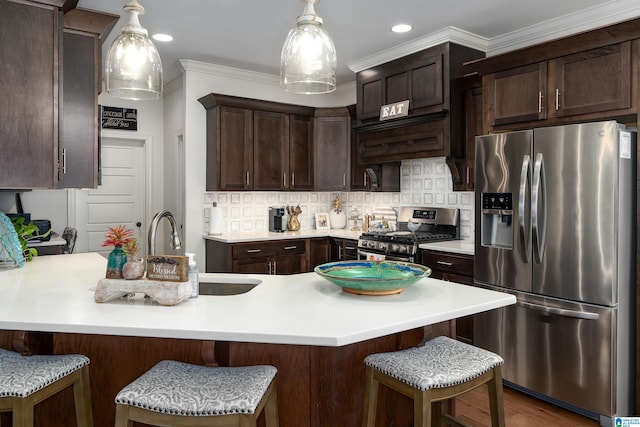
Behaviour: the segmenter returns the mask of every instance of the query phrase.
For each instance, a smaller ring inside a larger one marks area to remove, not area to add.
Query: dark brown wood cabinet
[[[312,117],[292,114],[289,119],[289,128],[290,132],[289,137],[289,190],[306,190],[310,191],[314,189],[314,169],[313,130],[313,121]]]
[[[549,63],[550,77],[554,79],[554,93],[547,98],[553,103],[553,114],[557,117],[566,117],[625,109],[630,108],[631,92],[631,42],[624,42],[559,58]]]
[[[315,191],[348,191],[350,187],[351,118],[347,108],[333,108],[329,109],[316,109],[314,119],[315,176]]]
[[[2,151],[0,158],[0,188],[53,188],[57,180],[59,108],[60,87],[59,80],[61,75],[62,13],[57,6],[58,2],[17,2],[0,0],[0,100],[0,144]]]
[[[206,185],[207,191],[227,191],[250,190],[285,191],[308,190],[313,189],[313,133],[312,124],[313,108],[216,94],[210,94],[198,99],[207,111],[207,174]]]
[[[432,269],[431,277],[443,280],[451,281],[468,285],[473,285],[473,281],[474,261],[473,256],[460,254],[422,249],[420,255],[422,264]],[[468,316],[456,319],[456,339],[472,344],[473,342],[473,316]]]
[[[356,260],[358,259],[357,248],[358,241],[353,239],[333,238],[333,236],[330,240],[330,251],[331,261],[337,261]]]
[[[253,172],[253,111],[249,109],[222,105],[212,115],[215,123],[210,123],[212,118],[208,112],[207,139],[207,190],[212,191],[217,189],[231,191],[243,190],[252,188]],[[215,141],[219,141],[216,147]]]
[[[397,162],[367,165],[360,163],[359,159],[357,139],[355,130],[352,127],[350,145],[351,149],[350,164],[350,191],[371,191],[400,192],[400,180],[401,162]],[[352,118],[352,123],[355,122],[355,105],[348,107]]]
[[[292,239],[288,240],[267,241],[242,243],[226,243],[210,240],[206,240],[206,272],[220,272],[264,274],[292,274],[308,272],[308,262],[307,243],[306,239]]]
[[[482,79],[477,76],[465,78],[465,145],[466,143],[464,165],[461,164],[454,168],[450,167],[451,171],[464,172],[466,177],[452,177],[454,184],[454,191],[474,191],[475,169],[475,137],[484,134],[483,123],[483,112]]]
[[[529,65],[489,75],[484,78],[484,90],[487,94],[487,112],[489,122],[496,125],[546,119],[547,115],[547,109],[545,103],[547,91],[547,62],[538,64]]]
[[[309,239],[309,271],[313,271],[316,266],[332,261],[331,256],[331,245],[329,237],[322,237],[316,238]]]
[[[253,148],[254,167],[253,172],[254,179],[253,184],[253,190],[283,190],[287,188],[289,156],[289,116],[283,113],[255,110],[253,114],[253,137],[254,141]]]
[[[631,113],[632,99],[636,84],[633,80],[634,63],[637,62],[637,54],[633,56],[633,41],[619,43],[595,48],[485,75],[483,81],[488,130],[550,125],[579,121],[592,120],[625,116]]]
[[[429,111],[439,111],[445,109],[449,94],[445,79],[448,56],[448,46],[441,45],[393,61],[357,74],[357,118],[359,124],[371,119],[378,120],[380,113],[380,109],[383,105],[408,100],[413,115]]]
[[[0,109],[0,145],[4,148],[0,161],[0,189],[96,187],[98,170],[98,107],[99,57],[101,53],[101,42],[108,35],[119,16],[75,8],[74,1],[15,1],[0,0],[0,97],[4,100]]]
[[[64,14],[63,55],[62,114],[59,153],[62,162],[59,170],[57,188],[96,188],[99,184],[98,169],[99,147],[98,142],[99,134],[98,95],[101,90],[101,52],[102,41],[111,30],[119,18],[117,15],[105,14],[83,9],[73,9]]]
[[[459,190],[469,188],[466,156],[465,109],[465,80],[464,63],[484,56],[483,52],[453,43],[444,43],[410,55],[357,73],[356,79],[357,93],[356,122],[355,126],[357,143],[356,150],[360,165],[382,164],[417,158],[446,157],[454,183],[454,189]],[[409,100],[408,116],[384,120],[380,120],[380,106]]]

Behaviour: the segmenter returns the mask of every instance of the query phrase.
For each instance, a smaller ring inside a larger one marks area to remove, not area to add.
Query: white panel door
[[[113,248],[101,246],[107,229],[121,224],[132,230],[146,254],[145,213],[145,172],[144,141],[113,138],[102,138],[102,183],[97,189],[79,190],[76,197],[76,221],[78,232],[76,247],[76,252],[98,252],[106,254]]]

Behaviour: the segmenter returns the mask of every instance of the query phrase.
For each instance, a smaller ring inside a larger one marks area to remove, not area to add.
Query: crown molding
[[[612,0],[600,5],[590,7],[579,12],[553,18],[544,22],[520,29],[492,38],[486,38],[455,27],[448,27],[444,29],[369,56],[348,65],[352,71],[357,72],[388,62],[445,42],[451,42],[486,52],[487,56],[491,56],[503,53],[586,31],[620,22],[640,16],[640,3],[636,0]]]
[[[487,52],[489,45],[488,39],[458,28],[450,26],[438,31],[377,53],[347,65],[354,72],[358,72],[408,55],[443,43],[450,42]]]
[[[280,84],[279,76],[236,68],[224,66],[192,60],[184,59],[178,60],[178,69],[182,72],[196,72],[213,75],[219,77],[230,78],[236,80],[242,80],[267,85],[279,86]]]
[[[640,3],[636,0],[615,0],[603,4],[587,8],[577,13],[556,17],[542,23],[523,28],[515,31],[491,38],[489,42],[489,47],[486,51],[488,57],[500,54],[587,31],[597,28],[614,24],[640,16]]]
[[[280,76],[264,73],[255,72],[242,69],[224,66],[192,60],[183,59],[178,61],[177,66],[181,74],[188,72],[196,72],[206,74],[217,77],[256,83],[267,86],[271,86],[280,89]],[[355,93],[355,82],[349,82],[337,86],[336,91],[328,94],[317,95],[312,96],[328,96],[343,95]]]

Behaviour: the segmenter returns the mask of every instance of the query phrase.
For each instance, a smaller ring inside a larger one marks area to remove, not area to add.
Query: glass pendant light
[[[122,8],[128,15],[128,20],[124,26],[120,35],[115,39],[108,52],[105,67],[106,88],[109,95],[120,98],[139,100],[153,100],[162,97],[163,82],[161,58],[153,42],[149,39],[147,30],[141,26],[138,16],[144,13],[144,8],[135,0],[131,0]]]
[[[322,26],[323,19],[315,14],[314,5],[320,0],[303,0],[306,4],[302,15],[297,18],[297,25],[289,33],[285,41],[281,54],[281,85],[285,91],[294,93],[311,94],[329,93],[336,89],[336,68],[337,60],[335,48],[332,39]]]

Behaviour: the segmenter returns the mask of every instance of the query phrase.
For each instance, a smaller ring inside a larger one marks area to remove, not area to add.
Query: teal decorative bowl
[[[314,272],[335,284],[342,287],[344,291],[356,294],[369,295],[386,295],[400,293],[404,289],[417,281],[430,275],[431,269],[421,265],[411,263],[391,261],[338,261],[319,265],[314,268]]]

